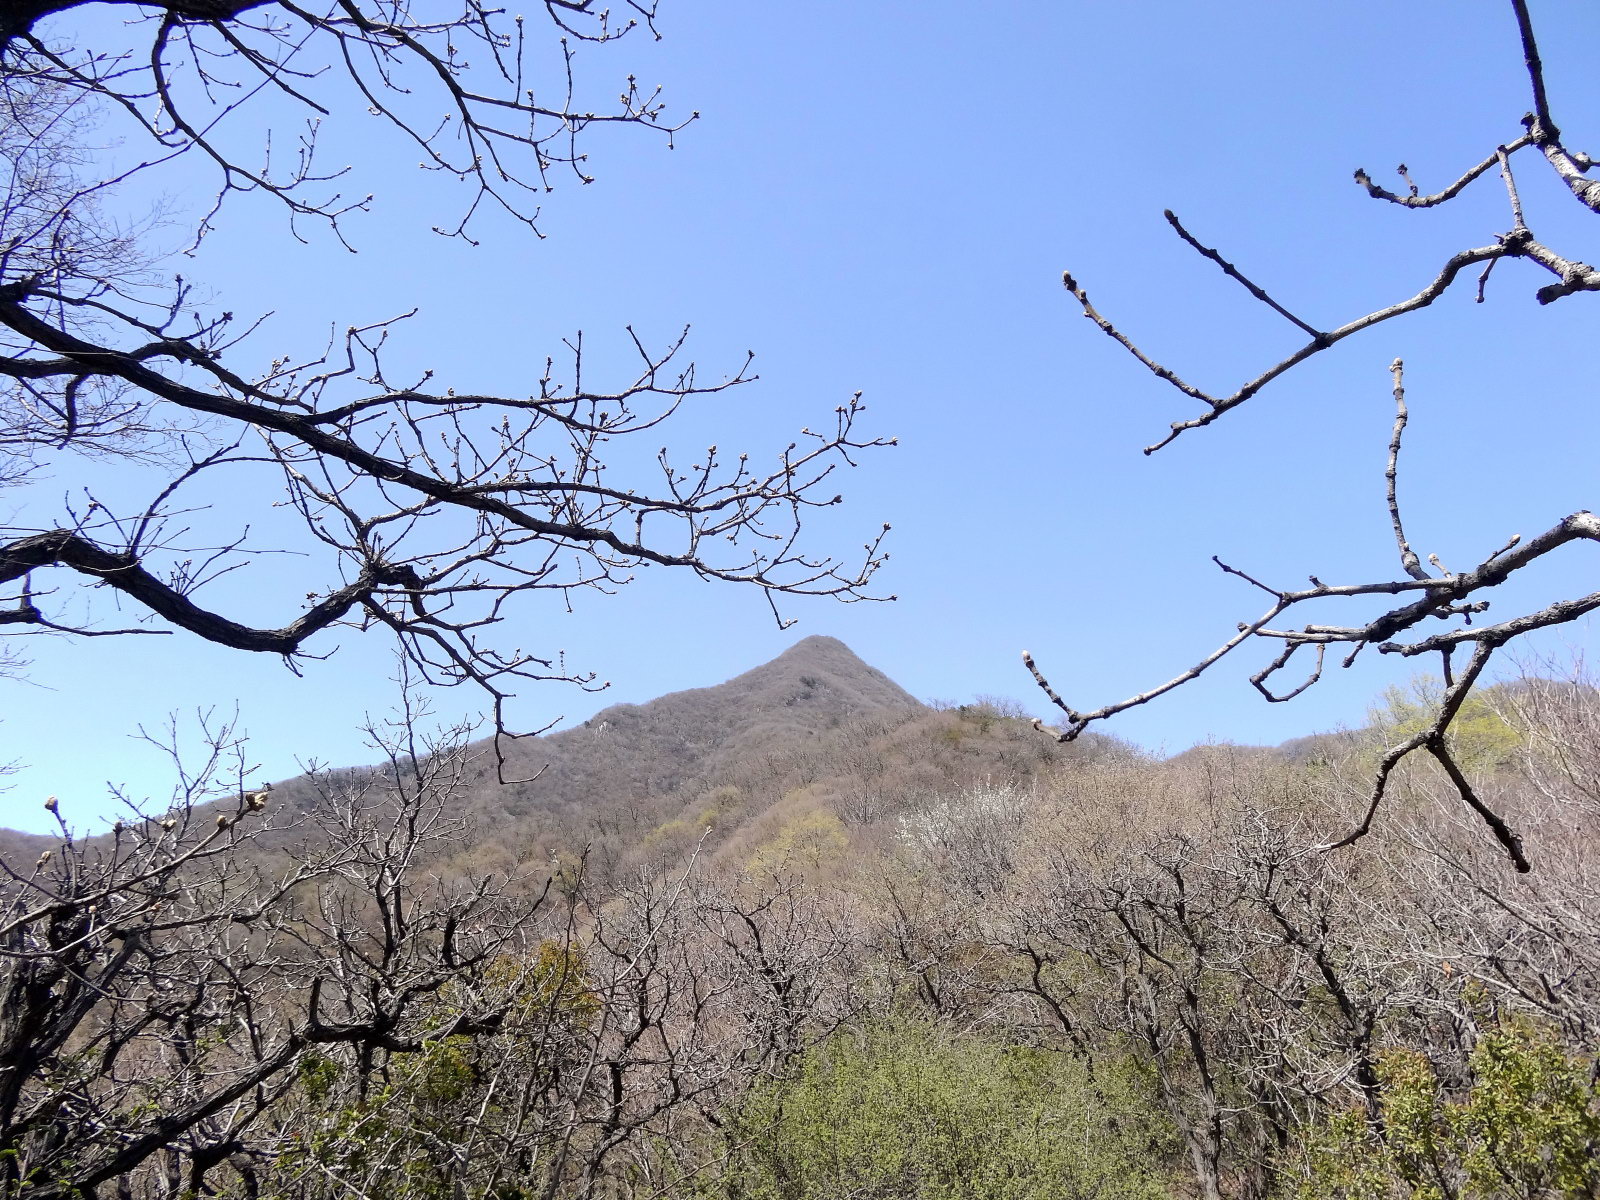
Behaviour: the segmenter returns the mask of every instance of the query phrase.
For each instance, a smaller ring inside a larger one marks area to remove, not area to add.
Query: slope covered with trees
[[[0,1032],[0,1146],[10,1195],[229,1195],[901,1197],[1072,1195],[1578,1197],[1599,1187],[1600,1105],[1593,1074],[1600,1016],[1600,917],[1592,884],[1600,715],[1594,687],[1540,679],[1493,691],[1452,736],[1479,789],[1524,825],[1538,872],[1521,876],[1456,803],[1451,778],[1417,763],[1396,778],[1396,820],[1344,852],[1316,850],[1326,825],[1347,817],[1373,761],[1427,702],[1397,692],[1366,729],[1283,750],[1211,746],[1159,761],[1108,740],[1061,748],[1005,703],[918,706],[835,642],[814,640],[727,685],[637,707],[637,725],[740,705],[754,738],[675,774],[675,786],[580,807],[524,795],[521,813],[480,810],[492,745],[392,726],[386,767],[314,773],[294,785],[128,821],[104,838],[57,837],[34,863],[8,855]],[[578,766],[602,734],[600,719],[567,737]],[[758,753],[776,722],[792,737]]]
[[[1398,361],[1385,500],[1400,577],[1281,590],[1230,564],[1221,569],[1269,595],[1268,611],[1170,681],[1095,710],[1075,709],[1028,660],[1066,724],[1053,730],[1007,701],[923,705],[833,639],[814,639],[726,684],[613,708],[544,741],[510,738],[503,704],[523,682],[595,678],[501,638],[530,594],[614,590],[651,565],[756,591],[774,607],[787,594],[866,600],[885,556],[876,526],[854,559],[807,547],[806,518],[839,502],[833,476],[883,439],[858,432],[859,396],[767,458],[648,449],[681,406],[750,381],[742,366],[709,385],[681,361],[683,341],[633,342],[637,366],[604,388],[587,384],[580,337],[564,363],[497,394],[460,394],[393,365],[400,321],[351,326],[329,343],[264,360],[250,321],[151,271],[141,239],[100,207],[115,186],[180,161],[209,171],[215,203],[190,228],[197,243],[248,194],[339,243],[368,200],[319,160],[320,131],[363,109],[433,172],[465,185],[465,211],[434,232],[470,239],[488,211],[529,227],[556,171],[587,181],[585,139],[608,124],[673,137],[659,101],[629,77],[614,105],[589,107],[573,47],[654,27],[649,3],[624,27],[585,0],[549,0],[536,24],[469,0],[437,17],[400,3],[176,0],[135,4],[128,25],[90,25],[85,48],[56,33],[86,0],[37,0],[0,11],[0,149],[9,172],[0,221],[0,484],[113,462],[116,486],[43,501],[34,489],[0,532],[0,627],[72,638],[174,632],[297,664],[344,633],[389,633],[402,660],[400,711],[368,727],[375,760],[249,787],[241,735],[212,724],[199,760],[175,751],[172,803],[129,806],[107,831],[79,829],[70,803],[46,799],[55,834],[0,844],[0,1200],[648,1199],[795,1200],[1178,1196],[1204,1200],[1577,1200],[1600,1191],[1600,691],[1583,677],[1486,686],[1486,663],[1510,642],[1600,608],[1598,593],[1482,621],[1487,594],[1538,561],[1600,538],[1593,514],[1578,511],[1455,572],[1411,550],[1396,485],[1407,412]],[[1454,256],[1416,297],[1327,329],[1301,319],[1172,218],[1178,236],[1311,340],[1226,397],[1187,385],[1100,314],[1071,275],[1066,287],[1096,327],[1203,408],[1152,449],[1217,420],[1302,362],[1442,295],[1473,265],[1533,266],[1546,304],[1600,290],[1600,274],[1535,237],[1511,163],[1541,159],[1586,214],[1600,211],[1591,166],[1557,128],[1527,4],[1511,0],[1533,108],[1516,136],[1433,196],[1360,185],[1400,208],[1433,208],[1496,172],[1506,188],[1510,230]],[[1387,693],[1367,727],[1278,747],[1203,746],[1164,760],[1087,730],[1188,683],[1255,638],[1281,650],[1251,682],[1273,702],[1320,680],[1327,647],[1437,660],[1442,678]],[[248,512],[286,518],[322,572],[310,587],[275,573],[270,620],[222,583],[256,560]],[[488,727],[431,725],[424,688],[464,683],[483,692]],[[260,96],[309,121],[289,157],[257,165]],[[1362,622],[1278,627],[1301,606],[1353,599],[1377,606]],[[125,164],[85,152],[91,121],[109,120],[142,148]],[[1304,684],[1275,690],[1277,673],[1308,657]]]

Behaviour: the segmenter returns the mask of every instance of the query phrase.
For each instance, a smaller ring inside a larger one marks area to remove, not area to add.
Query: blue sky
[[[1593,387],[1578,360],[1594,344],[1592,296],[1538,308],[1531,271],[1505,263],[1479,307],[1464,288],[1426,312],[1345,342],[1220,421],[1147,458],[1139,450],[1193,408],[1083,320],[1059,280],[1069,268],[1105,313],[1183,375],[1224,394],[1297,344],[1297,335],[1172,237],[1163,207],[1311,321],[1327,327],[1414,293],[1455,252],[1510,226],[1500,182],[1487,176],[1451,206],[1415,213],[1371,201],[1349,178],[1361,165],[1386,182],[1399,161],[1431,189],[1516,135],[1529,102],[1509,4],[1482,0],[1414,3],[868,4],[816,0],[804,6],[666,0],[659,44],[632,37],[579,59],[601,97],[628,73],[664,86],[673,111],[703,113],[671,149],[636,130],[601,132],[588,143],[596,183],[550,195],[538,239],[493,225],[478,249],[427,234],[460,203],[357,120],[329,130],[378,202],[351,230],[360,253],[288,240],[279,214],[241,204],[183,273],[213,288],[220,308],[276,312],[255,347],[259,361],[336,329],[419,306],[401,353],[458,389],[517,392],[574,330],[625,370],[623,326],[660,341],[688,322],[701,371],[717,376],[755,349],[761,381],[686,411],[670,436],[675,445],[774,451],[861,389],[871,430],[900,438],[843,482],[847,504],[813,522],[813,545],[848,550],[886,521],[894,525],[882,605],[789,604],[795,627],[778,632],[760,595],[654,570],[617,595],[527,605],[508,641],[555,650],[613,683],[604,694],[528,688],[513,713],[525,728],[728,678],[813,632],[835,635],[918,696],[960,699],[991,692],[1038,703],[1018,654],[1029,648],[1068,699],[1084,709],[1145,689],[1185,667],[1263,607],[1249,588],[1210,565],[1212,553],[1274,583],[1397,575],[1382,497],[1391,358],[1405,357],[1411,417],[1402,486],[1414,546],[1456,567],[1593,503]],[[388,646],[331,637],[302,673],[181,636],[29,641],[30,670],[0,682],[0,757],[25,763],[0,798],[0,824],[39,829],[43,795],[58,793],[78,821],[108,811],[107,781],[159,800],[169,789],[168,763],[129,735],[178,715],[237,708],[262,779],[294,774],[298,760],[364,762],[360,718],[392,703]],[[1410,666],[1376,657],[1287,706],[1263,705],[1245,678],[1270,656],[1257,648],[1208,679],[1104,727],[1153,748],[1177,750],[1205,738],[1266,743],[1362,719],[1369,701]],[[1591,61],[1600,11],[1586,3],[1541,3],[1535,8],[1556,115],[1580,149],[1600,98]],[[1581,212],[1529,158],[1518,176],[1530,222],[1548,244],[1593,261]],[[1593,588],[1593,548],[1580,545],[1496,604],[1498,613]],[[281,623],[278,586],[306,564],[266,558],[228,592]],[[80,481],[60,472],[32,494],[56,497]],[[440,695],[441,713],[473,708],[477,696]],[[177,176],[161,185],[179,206],[191,202]]]

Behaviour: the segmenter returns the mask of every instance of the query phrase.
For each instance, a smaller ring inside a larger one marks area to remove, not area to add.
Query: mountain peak
[[[602,710],[579,727],[514,745],[508,756],[512,776],[540,774],[536,782],[510,789],[522,803],[580,793],[641,794],[661,792],[720,763],[770,750],[774,746],[812,739],[854,717],[877,711],[917,709],[920,702],[834,637],[812,635],[798,641],[771,660],[718,685],[670,693],[642,704],[618,704]]]
[[[874,709],[916,706],[918,701],[883,673],[865,662],[843,642],[827,635],[811,635],[798,641],[770,661],[703,693],[724,689],[745,694],[742,699],[790,707],[799,699],[819,698],[820,706],[841,715]],[[793,696],[776,694],[794,685],[809,695]]]
[[[842,650],[855,657],[844,642],[829,635],[813,634],[802,638],[780,654],[779,658],[803,652]]]
[[[726,731],[744,727],[761,713],[775,714],[803,703],[827,725],[854,713],[887,708],[918,707],[919,702],[880,671],[866,663],[838,638],[815,634],[799,640],[772,659],[721,684],[669,693],[642,704],[619,704],[600,712],[586,726],[623,712],[636,713],[671,711],[677,714],[693,712],[698,720],[718,724]]]

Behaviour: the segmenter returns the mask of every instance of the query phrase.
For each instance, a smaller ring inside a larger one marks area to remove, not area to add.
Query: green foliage
[[[1462,1096],[1450,1097],[1429,1060],[1413,1049],[1390,1052],[1381,1063],[1383,1130],[1378,1132],[1359,1112],[1347,1112],[1327,1123],[1311,1146],[1301,1200],[1387,1200],[1396,1196],[1422,1200],[1577,1200],[1600,1194],[1600,1097],[1588,1058],[1565,1050],[1551,1035],[1524,1020],[1506,1020],[1483,1034],[1470,1060],[1471,1083]]]
[[[319,1105],[327,1099],[340,1075],[339,1066],[332,1060],[315,1052],[310,1052],[300,1062],[298,1068],[301,1084],[309,1100]]]
[[[418,1200],[449,1200],[456,1195],[459,1172],[450,1147],[479,1081],[478,1053],[471,1037],[452,1036],[425,1043],[418,1052],[395,1055],[391,1063],[391,1082],[361,1095],[336,1094],[333,1089],[341,1082],[349,1083],[354,1072],[342,1072],[329,1060],[312,1056],[301,1069],[300,1082],[304,1092],[304,1132],[292,1137],[276,1169],[284,1176],[293,1178],[313,1166],[302,1195],[315,1196],[374,1190]]]
[[[690,818],[678,817],[670,820],[649,831],[644,837],[641,844],[648,849],[659,851],[671,856],[681,855],[693,847],[707,827]]]
[[[774,877],[790,873],[814,874],[841,862],[849,848],[849,837],[841,821],[832,812],[819,808],[807,811],[787,821],[775,836],[757,849],[750,862],[750,871],[759,876]]]
[[[1491,770],[1507,762],[1521,743],[1521,737],[1480,693],[1472,693],[1463,703],[1446,736],[1446,743],[1457,763],[1468,772]],[[1372,731],[1387,747],[1401,743],[1432,725],[1444,693],[1443,682],[1435,677],[1423,675],[1416,678],[1406,687],[1395,685],[1386,689],[1381,703],[1368,710]]]
[[[974,1036],[955,1036],[936,1024],[907,1020],[870,1026],[854,1035],[841,1035],[806,1056],[796,1077],[755,1090],[731,1126],[732,1154],[724,1177],[701,1187],[712,1195],[758,1200],[821,1200],[847,1196],[902,1200],[1037,1200],[1095,1196],[1110,1200],[1165,1196],[1167,1135],[1164,1124],[1140,1098],[1128,1075],[1104,1068],[1093,1075],[1081,1059],[1036,1049],[999,1046]]]
[[[507,1029],[515,1030],[529,1027],[544,1034],[547,1024],[573,1030],[587,1030],[600,1010],[600,1002],[589,981],[588,964],[581,946],[552,939],[543,939],[532,957],[501,955],[487,965],[479,990],[478,1008],[505,1011]],[[441,1022],[462,1012],[465,1001],[457,988],[448,987],[442,991]]]
[[[582,949],[574,944],[545,939],[540,945],[532,970],[532,978],[527,986],[528,998],[537,1011],[545,1011],[560,1017],[575,1028],[586,1030],[591,1027],[601,1008],[600,998],[590,987],[588,965]]]
[[[456,1035],[426,1043],[419,1052],[398,1057],[398,1093],[420,1111],[441,1109],[460,1101],[476,1083],[474,1044],[471,1038]]]
[[[739,810],[743,806],[744,798],[740,788],[732,785],[722,785],[708,791],[700,799],[701,808],[696,819],[701,828],[716,828],[728,824],[728,818]]]

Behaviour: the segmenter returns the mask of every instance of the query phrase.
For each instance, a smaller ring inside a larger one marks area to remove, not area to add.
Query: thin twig
[[[1527,228],[1520,199],[1511,170],[1508,153],[1505,146],[1499,146],[1497,151],[1501,172],[1507,191],[1514,218],[1514,230],[1524,232]]]
[[[1398,459],[1408,415],[1404,397],[1403,376],[1403,361],[1397,357],[1391,364],[1396,415],[1389,447],[1388,461],[1385,473],[1387,505],[1403,569],[1414,579],[1425,580],[1430,578],[1421,565],[1418,557],[1410,546],[1405,535],[1397,499]]]
[[[1226,275],[1236,280],[1257,299],[1268,306],[1312,337],[1317,338],[1324,336],[1320,331],[1290,312],[1257,285],[1247,278],[1230,262],[1222,257],[1217,250],[1203,245],[1190,234],[1170,209],[1164,211],[1165,218],[1183,240],[1198,252],[1218,265]]]

